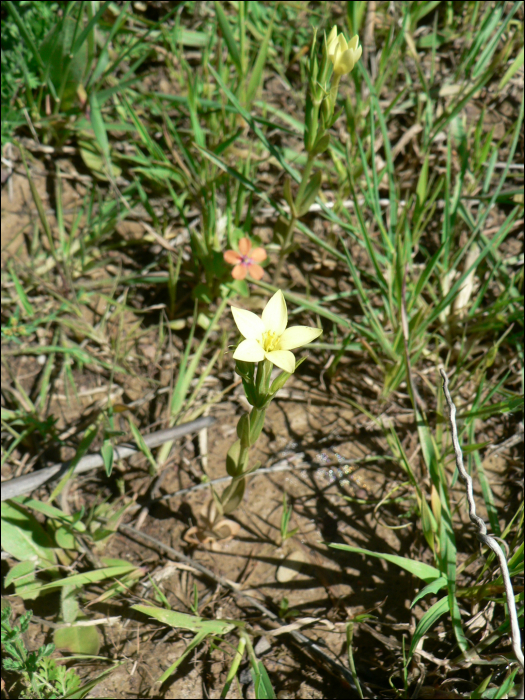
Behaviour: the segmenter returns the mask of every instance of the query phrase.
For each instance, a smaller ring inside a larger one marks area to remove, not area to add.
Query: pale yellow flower
[[[295,369],[295,356],[290,350],[298,348],[311,342],[321,335],[322,329],[300,326],[286,328],[288,320],[286,303],[282,291],[278,290],[270,299],[262,313],[261,318],[252,312],[235,307],[231,307],[235,322],[241,334],[245,339],[239,345],[233,355],[233,359],[249,362],[258,362],[266,359],[278,367],[291,374]]]
[[[336,25],[333,26],[327,41],[328,56],[333,64],[334,75],[339,76],[350,73],[361,56],[362,52],[362,48],[359,44],[359,38],[357,33],[348,43],[342,33],[338,34]]]

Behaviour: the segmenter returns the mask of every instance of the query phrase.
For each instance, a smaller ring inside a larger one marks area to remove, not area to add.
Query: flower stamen
[[[263,333],[262,344],[265,352],[270,352],[276,349],[278,344],[279,339],[276,333],[270,330]]]

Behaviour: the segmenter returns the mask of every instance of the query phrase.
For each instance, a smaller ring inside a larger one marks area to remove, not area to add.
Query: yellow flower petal
[[[247,310],[235,307],[231,307],[232,313],[236,324],[241,334],[244,338],[257,340],[262,338],[262,335],[265,330],[265,326],[262,320],[255,314]],[[238,360],[243,358],[234,358]]]
[[[284,296],[281,290],[278,290],[270,299],[262,313],[262,321],[266,330],[272,331],[274,333],[279,336],[283,333],[286,327],[288,318],[287,315],[287,310]]]
[[[307,344],[319,337],[322,333],[322,329],[314,328],[303,326],[294,326],[286,329],[279,339],[279,350],[291,350]]]
[[[353,50],[354,51],[358,48],[359,38],[357,34],[348,42],[348,48]]]
[[[269,352],[265,353],[266,359],[273,363],[273,364],[289,373],[293,373],[295,369],[295,358],[292,352],[285,350],[276,350]]]
[[[249,362],[258,362],[264,360],[265,354],[261,346],[255,339],[248,339],[241,342],[233,354],[233,359]]]
[[[344,75],[345,74],[351,72],[356,62],[354,59],[355,52],[351,50],[346,50],[338,59],[337,64],[334,68],[334,72]]]
[[[328,55],[330,56],[335,48],[335,44],[337,39],[337,27],[338,26],[334,25],[328,37],[327,42]]]
[[[345,38],[343,34],[339,34],[337,38],[339,47],[342,53],[348,49],[348,45]]]

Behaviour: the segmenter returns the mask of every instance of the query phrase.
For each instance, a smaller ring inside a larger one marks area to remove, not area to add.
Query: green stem
[[[331,86],[329,95],[330,105],[330,120],[333,115],[335,110],[336,102],[338,91],[339,83],[342,75],[335,75]]]
[[[247,457],[249,452],[250,446],[244,447],[241,446],[238,465],[242,465],[242,471],[245,471],[248,463]]]
[[[295,225],[298,219],[292,213],[285,233],[283,244],[281,248],[273,279],[273,285],[278,286],[284,262],[287,256],[287,250],[292,240]],[[295,202],[296,208],[299,208],[314,164],[315,154],[309,153],[297,194],[295,198]]]
[[[288,224],[285,235],[283,244],[280,251],[279,256],[275,270],[274,274],[273,281],[274,286],[279,286],[279,283],[282,269],[286,256],[285,250],[287,249],[290,243],[297,219],[292,216]]]
[[[306,164],[303,173],[302,178],[295,200],[296,207],[300,207],[309,178],[314,164],[315,156],[312,152],[309,152]]]

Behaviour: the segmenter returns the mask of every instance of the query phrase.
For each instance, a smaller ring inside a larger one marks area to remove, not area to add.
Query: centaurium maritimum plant
[[[213,490],[214,508],[207,511],[213,512],[217,523],[224,522],[223,515],[231,513],[241,502],[245,491],[246,477],[260,466],[260,461],[250,467],[248,461],[249,451],[261,434],[267,409],[278,390],[282,388],[305,358],[296,362],[295,355],[290,351],[306,345],[321,336],[322,329],[303,326],[294,326],[287,328],[288,314],[283,292],[279,289],[269,300],[260,317],[248,310],[232,307],[232,313],[237,327],[243,338],[233,354],[236,364],[236,373],[241,377],[246,397],[253,409],[240,416],[237,427],[237,439],[228,452],[226,460],[226,470],[232,481],[219,497]],[[271,376],[274,365],[283,371],[271,382]],[[213,523],[208,523],[208,528],[213,529]]]
[[[322,57],[320,67],[317,61],[315,36],[312,45],[308,69],[308,83],[305,116],[304,145],[307,152],[307,159],[296,196],[292,195],[290,177],[285,178],[283,195],[290,208],[290,215],[287,220],[279,219],[274,235],[281,245],[273,280],[274,285],[278,285],[285,258],[292,249],[293,234],[298,219],[306,214],[317,197],[321,185],[322,175],[320,171],[311,175],[316,157],[328,149],[330,142],[329,130],[340,116],[342,110],[335,112],[336,101],[341,78],[352,71],[362,53],[357,34],[348,42],[334,25],[328,37],[324,37]]]

